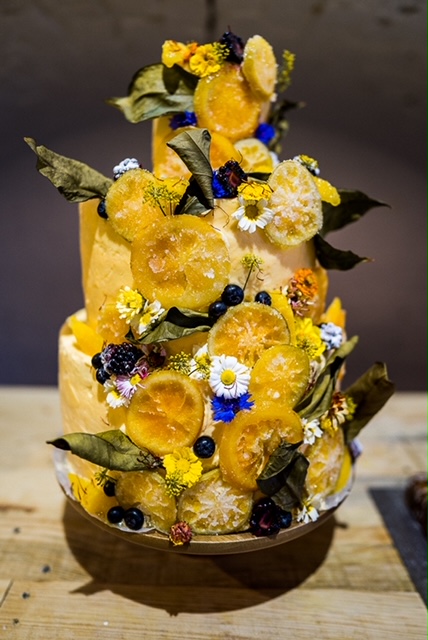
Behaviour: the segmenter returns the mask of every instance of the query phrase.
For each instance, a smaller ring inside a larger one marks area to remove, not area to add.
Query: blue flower
[[[343,342],[343,333],[342,329],[338,326],[331,322],[320,324],[321,333],[321,337],[323,341],[326,345],[328,349],[336,349],[340,347]]]
[[[251,409],[254,404],[254,402],[250,400],[250,393],[246,392],[242,396],[235,398],[214,397],[212,401],[212,407],[214,415],[214,420],[227,423],[231,422],[239,411]]]
[[[176,114],[171,117],[169,125],[173,130],[183,127],[190,126],[197,126],[197,119],[195,113],[191,111],[184,111],[186,112]]]
[[[230,197],[230,191],[216,171],[213,171],[213,177],[212,184],[213,194],[215,198],[226,198]]]
[[[266,123],[261,123],[258,127],[255,133],[255,137],[265,144],[268,145],[275,136],[276,134],[275,128],[273,125]]]

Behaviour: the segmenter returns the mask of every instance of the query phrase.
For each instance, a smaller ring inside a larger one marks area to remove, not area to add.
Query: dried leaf
[[[214,207],[214,199],[212,187],[213,172],[210,161],[210,156],[211,136],[208,130],[195,128],[181,133],[174,137],[167,145],[175,151],[183,161],[192,174],[200,189],[204,200],[202,204],[206,205],[210,209]]]
[[[182,112],[193,109],[194,81],[188,78],[189,74],[185,75],[175,68],[168,70],[161,64],[153,64],[140,69],[134,76],[129,87],[127,97],[111,98],[107,102],[121,111],[129,122],[134,123]]]
[[[357,408],[353,417],[345,426],[345,436],[348,443],[355,439],[361,430],[371,419],[386,403],[393,394],[395,390],[395,384],[389,380],[386,365],[378,361],[354,383],[345,392],[346,395],[351,397],[356,404]]]
[[[323,201],[323,226],[321,232],[322,237],[333,231],[338,230],[346,226],[359,220],[366,212],[375,207],[381,207],[390,206],[385,203],[371,198],[362,192],[355,190],[338,189],[341,200],[337,207]]]
[[[47,442],[60,449],[70,451],[77,456],[109,470],[128,471],[136,471],[156,468],[160,466],[161,461],[147,450],[138,448],[122,431],[116,429],[97,434],[79,433],[72,433]]]
[[[37,163],[36,168],[43,176],[47,177],[50,181],[67,200],[71,202],[83,202],[95,198],[103,199],[113,181],[81,162],[58,154],[48,149],[42,145],[37,145],[36,141],[32,138],[26,136],[25,141],[37,156]]]
[[[360,263],[370,261],[370,258],[361,257],[351,251],[344,251],[335,248],[323,239],[321,235],[318,234],[314,236],[314,244],[317,257],[320,264],[326,269],[348,270],[351,269]]]
[[[261,491],[266,495],[271,496],[276,495],[281,496],[281,504],[285,503],[283,508],[291,508],[300,504],[309,463],[307,459],[297,450],[301,443],[291,444],[283,442],[273,453],[270,458],[267,466],[257,480],[257,483]]]
[[[207,313],[203,313],[187,309],[172,307],[168,311],[159,324],[142,337],[136,338],[131,333],[126,337],[137,344],[147,344],[177,339],[198,332],[208,331],[212,327],[212,322]]]

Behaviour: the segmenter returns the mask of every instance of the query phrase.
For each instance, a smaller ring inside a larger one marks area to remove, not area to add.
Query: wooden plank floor
[[[66,502],[55,480],[50,448],[43,443],[60,431],[58,397],[55,389],[3,388],[0,392],[0,638],[19,640],[176,639],[202,640],[292,637],[299,639],[338,639],[420,640],[426,637],[426,607],[416,590],[369,493],[371,487],[403,486],[409,475],[426,469],[426,404],[424,394],[397,394],[362,434],[364,452],[358,462],[357,479],[352,494],[329,521],[303,538],[263,551],[233,556],[189,556],[150,550],[115,537],[83,518]]]

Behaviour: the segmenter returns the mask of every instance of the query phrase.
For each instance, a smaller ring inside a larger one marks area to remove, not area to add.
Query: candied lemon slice
[[[308,385],[310,374],[310,363],[307,354],[297,347],[290,345],[277,345],[267,350],[262,354],[252,370],[249,390],[256,405],[265,401],[275,402],[290,407],[294,407],[303,395]]]
[[[274,92],[277,76],[277,63],[274,52],[270,44],[262,36],[256,35],[247,40],[244,50],[242,68],[244,74],[254,94],[261,100],[269,100],[272,96]]]
[[[287,160],[278,165],[269,178],[268,183],[273,192],[269,202],[269,207],[275,214],[271,222],[266,225],[265,231],[269,239],[280,247],[294,246],[310,239],[320,230],[323,221],[321,196],[309,171],[297,161]]]
[[[333,492],[338,484],[345,456],[345,446],[343,430],[340,427],[333,431],[324,431],[322,437],[316,439],[314,444],[308,446],[304,456],[309,460],[309,465],[306,480],[306,487],[312,501],[319,500],[326,497]]]
[[[248,173],[271,173],[274,168],[274,162],[271,153],[265,144],[256,138],[247,138],[237,141],[235,144],[236,150],[240,152],[242,156],[241,162],[241,166],[244,171]]]
[[[269,306],[254,302],[245,302],[233,307],[229,308],[227,312],[218,320],[208,334],[208,350],[211,355],[228,355],[234,356],[241,362],[251,368],[265,350],[277,344],[285,344],[289,342],[290,334],[287,324],[281,313]]]
[[[102,485],[96,483],[93,478],[89,479],[75,474],[69,474],[69,478],[73,494],[87,512],[103,520],[107,520],[107,513],[111,507],[115,506],[118,502],[116,497],[110,497],[105,494]]]
[[[166,492],[164,477],[159,473],[155,471],[139,471],[121,473],[116,482],[115,495],[117,500],[122,507],[126,509],[133,507],[139,508],[143,513],[145,517],[145,525],[152,525],[160,531],[167,533],[176,520],[176,500]]]
[[[218,468],[204,474],[199,482],[183,492],[178,502],[178,519],[187,522],[195,534],[224,534],[244,530],[248,525],[252,507],[252,494],[235,488],[223,479]]]
[[[239,66],[229,63],[225,63],[216,74],[210,75],[200,79],[195,90],[194,99],[194,108],[198,122],[198,126],[220,134],[234,142],[241,138],[249,138],[257,128],[260,112],[260,103],[253,93]]]
[[[224,478],[232,485],[242,490],[255,491],[257,487],[257,479],[267,463],[270,456],[282,442],[297,443],[303,439],[302,423],[298,415],[290,409],[279,406],[274,402],[257,405],[250,411],[241,411],[223,432],[219,448],[220,469]]]
[[[270,292],[272,303],[272,307],[279,311],[285,319],[290,335],[290,344],[296,344],[296,340],[295,319],[291,306],[288,299],[286,295],[280,291]]]
[[[179,215],[165,218],[145,228],[132,243],[131,252],[131,268],[134,279],[135,286],[146,299],[159,301],[164,308],[175,306],[203,310],[208,308],[209,304],[218,298],[228,281],[230,269],[230,262],[228,249],[221,233],[204,220],[191,215]]]
[[[204,417],[204,402],[202,394],[197,383],[184,374],[169,370],[162,370],[153,373],[145,379],[132,398],[127,414],[126,430],[127,434],[136,445],[149,450],[156,455],[163,456],[178,447],[191,445],[201,429]]]
[[[81,321],[74,314],[69,320],[69,324],[72,332],[76,340],[78,348],[82,350],[87,355],[92,356],[101,350],[103,345],[103,338],[92,328],[85,322]]]

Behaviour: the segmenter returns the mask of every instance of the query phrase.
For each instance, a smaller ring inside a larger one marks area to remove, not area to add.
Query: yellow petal
[[[318,177],[313,177],[320,194],[323,201],[327,202],[333,206],[337,206],[341,202],[340,196],[336,188],[327,181]]]

